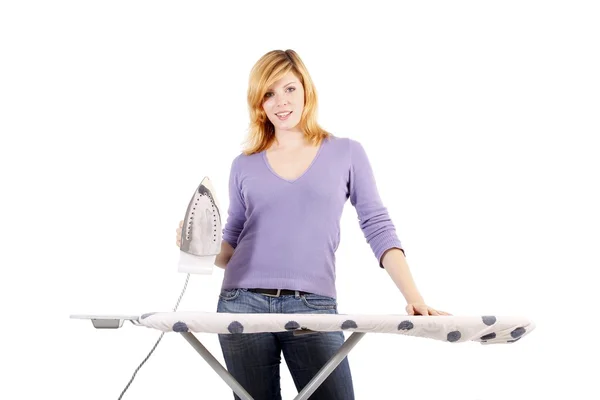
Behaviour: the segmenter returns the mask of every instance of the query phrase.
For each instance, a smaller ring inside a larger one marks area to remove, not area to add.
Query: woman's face
[[[276,132],[291,131],[297,126],[300,121],[302,115],[304,104],[304,90],[300,81],[292,72],[288,72],[284,77],[274,83],[273,86],[269,87],[264,97],[263,108],[268,118],[274,126]],[[277,114],[283,114],[282,118]]]

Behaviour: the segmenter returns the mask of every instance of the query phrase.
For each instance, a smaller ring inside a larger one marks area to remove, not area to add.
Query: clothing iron
[[[220,253],[221,243],[221,220],[220,209],[213,185],[208,177],[204,177],[190,201],[184,218],[181,235],[180,256],[178,267],[178,272],[200,274],[212,274],[216,255]]]

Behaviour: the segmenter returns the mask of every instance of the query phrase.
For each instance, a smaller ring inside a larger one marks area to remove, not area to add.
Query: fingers
[[[184,222],[183,220],[179,222],[179,226],[176,230],[176,243],[177,247],[181,247],[181,238],[183,223]]]
[[[450,316],[453,315],[449,313],[444,311],[439,311],[434,309],[430,309],[430,311],[431,315],[440,316]]]
[[[422,307],[416,307],[416,311],[418,312],[418,315],[425,316],[429,316],[428,309],[427,307],[420,306]]]
[[[406,312],[410,315],[421,315],[425,316],[432,315],[436,316],[449,315],[453,315],[445,311],[439,311],[433,308],[432,308],[425,304],[419,304],[411,303],[406,306]]]
[[[425,305],[419,305],[409,304],[406,308],[408,315],[433,316],[441,316],[445,315],[448,316],[453,315],[444,311],[439,311]]]

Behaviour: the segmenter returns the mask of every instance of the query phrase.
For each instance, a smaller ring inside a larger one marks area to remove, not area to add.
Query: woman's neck
[[[291,149],[295,149],[305,147],[308,143],[305,136],[303,132],[288,132],[290,131],[281,133],[276,132],[275,136],[275,140],[270,148],[274,149],[287,150]]]

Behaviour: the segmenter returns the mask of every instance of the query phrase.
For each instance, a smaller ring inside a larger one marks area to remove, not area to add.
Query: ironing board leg
[[[181,334],[225,382],[241,400],[254,400],[249,394],[221,364],[212,355],[191,332],[181,332]]]
[[[352,349],[365,334],[364,332],[353,332],[341,347],[302,390],[293,400],[305,400],[309,398],[344,359]]]

